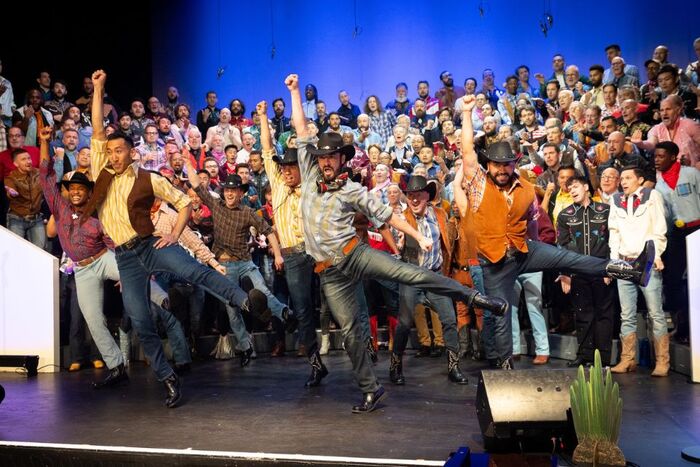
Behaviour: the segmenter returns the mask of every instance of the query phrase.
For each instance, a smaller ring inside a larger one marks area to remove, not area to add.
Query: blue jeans
[[[108,368],[112,369],[124,363],[123,356],[114,338],[108,330],[103,310],[103,285],[105,280],[119,281],[120,277],[115,255],[112,251],[108,251],[95,261],[84,267],[75,266],[74,271],[79,305],[96,346]]]
[[[528,253],[518,253],[511,257],[505,257],[497,263],[492,263],[485,259],[480,260],[484,275],[485,294],[505,298],[511,305],[517,302],[518,298],[515,293],[515,281],[520,274],[539,271],[552,270],[567,273],[575,273],[598,277],[606,276],[606,267],[610,260],[582,255],[573,252],[536,241],[527,241]],[[484,309],[484,325],[483,336],[487,359],[499,362],[506,360],[512,355],[513,346],[512,321],[512,314],[510,308],[503,316],[497,316]]]
[[[312,290],[313,286],[313,276],[315,263],[312,257],[305,253],[295,253],[284,256],[284,272],[295,313],[299,321],[298,332],[298,339],[300,344],[306,347],[307,357],[316,352],[318,346],[314,324],[314,314],[315,310],[313,302]]]
[[[164,355],[162,345],[150,315],[148,293],[150,275],[159,272],[171,272],[194,284],[205,284],[218,295],[237,306],[243,305],[247,299],[246,294],[236,285],[230,282],[219,273],[200,264],[181,247],[175,244],[159,249],[154,248],[156,237],[146,237],[129,251],[118,246],[116,256],[122,286],[122,295],[126,311],[129,316],[142,344],[145,354],[148,358],[155,373],[161,382],[173,373]]]
[[[267,298],[268,306],[274,316],[283,321],[283,310],[288,307],[277,300],[277,299],[268,288],[257,266],[251,261],[230,261],[221,263],[226,269],[226,277],[235,284],[238,284],[243,277],[248,277],[251,281],[255,289],[259,290],[265,294]],[[244,321],[238,309],[227,305],[227,310],[232,330],[238,342],[239,350],[245,350],[249,347],[244,343],[248,342],[248,335]]]
[[[637,297],[638,291],[640,288],[647,304],[648,312],[653,324],[653,334],[657,338],[667,334],[667,325],[662,305],[662,272],[653,269],[648,285],[645,287],[641,287],[629,281],[618,280],[617,285],[621,309],[621,335],[624,337],[637,331]],[[674,267],[671,264],[667,267]]]
[[[37,215],[34,220],[27,220],[9,212],[7,214],[7,229],[32,243],[42,249],[46,249],[46,230],[43,219],[41,215]]]
[[[438,314],[442,327],[445,345],[448,350],[456,353],[459,349],[459,344],[456,323],[456,315],[452,299],[427,290],[422,290],[410,285],[400,284],[399,289],[399,317],[394,339],[394,346],[392,352],[398,355],[402,355],[406,347],[411,326],[413,322],[414,311],[417,303],[421,303],[427,305]]]
[[[515,294],[518,298],[523,290],[528,314],[532,326],[532,330],[536,349],[536,355],[548,356],[550,352],[548,338],[548,332],[544,316],[542,312],[542,286],[543,272],[538,272],[526,273],[519,275],[515,283]],[[518,309],[519,299],[512,303],[512,320],[513,352],[518,355],[521,351],[520,328],[518,316]]]
[[[379,386],[363,339],[357,300],[358,285],[364,279],[381,279],[415,287],[430,292],[470,303],[477,292],[460,284],[456,281],[411,264],[402,262],[381,251],[374,249],[361,242],[350,253],[335,266],[327,269],[321,274],[321,284],[331,312],[341,328],[347,352],[351,360],[355,376],[363,392],[373,392]]]

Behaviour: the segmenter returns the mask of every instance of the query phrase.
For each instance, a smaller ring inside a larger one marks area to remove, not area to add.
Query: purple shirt
[[[70,202],[61,196],[60,189],[56,182],[56,174],[53,168],[53,162],[43,160],[40,165],[40,181],[46,201],[54,217],[59,238],[63,249],[70,259],[77,262],[95,255],[112,244],[110,240],[103,231],[101,224],[97,218],[92,217],[81,226],[80,221],[80,213],[76,211]]]

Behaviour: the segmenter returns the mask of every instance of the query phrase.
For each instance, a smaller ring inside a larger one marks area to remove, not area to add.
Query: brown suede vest
[[[127,198],[127,206],[131,225],[140,237],[147,237],[153,234],[154,228],[150,215],[150,211],[155,199],[151,182],[151,172],[139,168],[138,173],[133,186]],[[115,175],[104,169],[100,173],[97,179],[91,196],[81,217],[81,222],[85,222],[97,209],[105,199],[114,176]]]
[[[455,222],[456,226],[455,230],[456,232],[454,255],[453,261],[461,268],[468,266],[469,259],[477,259],[477,238],[474,220],[474,213],[468,208],[466,216],[461,219],[451,219],[450,222]]]
[[[520,176],[519,183],[512,191],[513,203],[510,209],[504,195],[487,174],[483,200],[474,215],[474,227],[477,233],[477,244],[479,253],[494,264],[504,258],[507,247],[512,246],[523,252],[528,252],[526,241],[527,231],[528,211],[535,198],[534,186]]]
[[[452,239],[450,238],[447,221],[447,215],[444,209],[433,206],[440,232],[440,245],[443,261],[441,271],[445,276],[449,275],[451,265]],[[406,234],[406,240],[403,257],[407,262],[414,264],[418,264],[418,257],[420,253],[420,247],[414,238]],[[407,223],[418,231],[417,221],[415,216],[409,207],[403,212]]]

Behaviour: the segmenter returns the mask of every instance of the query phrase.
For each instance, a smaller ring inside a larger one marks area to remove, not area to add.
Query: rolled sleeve
[[[154,174],[151,174],[151,182],[155,196],[171,204],[178,211],[179,211],[191,204],[191,199],[186,195],[174,187],[162,176]]]

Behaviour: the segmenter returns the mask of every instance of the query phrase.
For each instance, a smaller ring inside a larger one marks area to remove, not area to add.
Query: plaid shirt
[[[231,208],[227,207],[223,198],[219,199],[213,197],[203,185],[199,185],[196,190],[203,203],[211,210],[214,226],[214,240],[212,250],[218,259],[224,252],[232,257],[234,261],[251,261],[251,256],[248,245],[248,240],[250,236],[250,227],[254,227],[258,234],[268,235],[273,232],[268,223],[247,206],[241,205]]]
[[[56,174],[53,168],[53,161],[42,161],[40,165],[40,183],[47,203],[55,219],[59,240],[64,251],[73,262],[77,262],[95,255],[107,247],[113,245],[110,239],[105,235],[99,220],[95,217],[89,218],[85,223],[81,225],[78,211],[74,210],[70,202],[60,194],[60,189],[57,184]]]
[[[429,205],[424,216],[416,219],[419,232],[426,238],[429,238],[436,247],[433,248],[428,252],[421,250],[418,258],[419,266],[433,271],[437,271],[441,268],[443,261],[440,245],[440,231],[436,215],[432,206]]]
[[[214,254],[208,248],[197,234],[186,225],[178,240],[179,244],[190,252],[203,264],[207,264],[214,258]],[[167,206],[167,203],[161,202],[158,210],[151,213],[151,218],[155,229],[155,233],[162,234],[170,234],[177,223],[178,213],[174,210]]]
[[[307,151],[307,144],[312,142],[312,138],[299,138],[297,151],[302,178],[301,211],[307,252],[317,261],[342,258],[342,248],[357,235],[353,222],[357,211],[366,215],[378,228],[392,217],[392,208],[383,204],[376,196],[372,195],[360,184],[349,181],[337,190],[319,193],[316,182],[322,176],[315,159]]]
[[[389,139],[393,133],[393,128],[396,124],[396,118],[394,114],[386,111],[382,111],[377,115],[370,114],[370,130],[375,132],[381,137],[381,146],[385,147]]]

